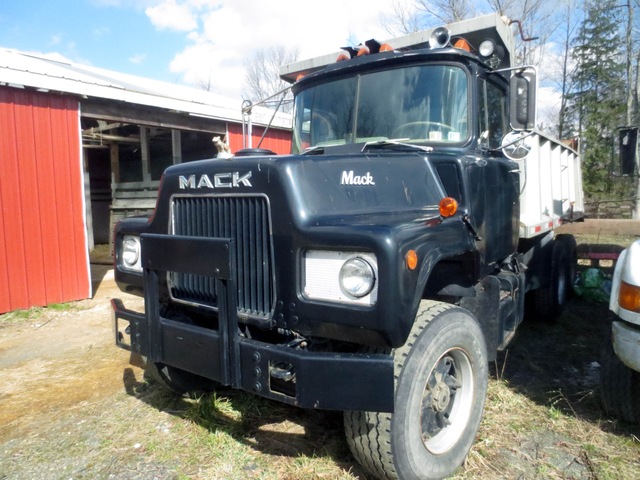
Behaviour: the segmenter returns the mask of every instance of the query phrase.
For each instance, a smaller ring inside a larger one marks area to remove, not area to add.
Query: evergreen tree
[[[611,192],[612,184],[609,168],[613,152],[613,144],[619,126],[624,125],[626,112],[624,52],[620,29],[620,9],[614,0],[587,0],[585,16],[580,28],[573,51],[573,55],[576,68],[573,79],[575,90],[568,95],[568,110],[574,122],[574,128],[580,136],[583,159],[583,181],[585,194],[592,199],[607,197]]]

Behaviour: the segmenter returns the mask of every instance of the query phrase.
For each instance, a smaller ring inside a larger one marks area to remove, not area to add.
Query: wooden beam
[[[82,101],[81,112],[82,117],[99,119],[108,121],[151,126],[189,131],[206,132],[214,133],[226,131],[226,120],[211,119],[193,116],[186,113],[173,112],[155,107],[135,105],[110,100],[90,98]]]

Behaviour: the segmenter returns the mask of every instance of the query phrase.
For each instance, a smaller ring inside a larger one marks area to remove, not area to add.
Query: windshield
[[[369,73],[337,80],[306,89],[296,95],[293,152],[297,153],[311,147],[338,145],[384,140],[394,140],[416,143],[434,142],[443,143],[459,143],[467,139],[469,131],[468,118],[468,80],[465,71],[458,66],[446,65],[419,65]]]

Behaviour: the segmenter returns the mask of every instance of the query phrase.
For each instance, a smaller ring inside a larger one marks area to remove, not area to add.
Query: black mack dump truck
[[[145,313],[130,311],[118,300],[113,301],[116,344],[144,356],[151,374],[176,392],[228,386],[302,408],[343,410],[346,436],[355,458],[377,478],[423,479],[447,477],[462,463],[472,444],[482,415],[487,388],[488,364],[512,337],[527,307],[535,317],[558,316],[574,274],[575,242],[571,236],[554,234],[555,226],[581,217],[582,199],[579,158],[573,150],[534,131],[536,78],[531,69],[511,67],[512,29],[496,14],[380,43],[373,41],[335,54],[282,67],[282,77],[294,81],[293,153],[281,156],[259,149],[245,149],[229,160],[211,159],[172,166],[165,171],[153,217],[124,219],[115,229],[115,275],[121,289],[145,295]]]

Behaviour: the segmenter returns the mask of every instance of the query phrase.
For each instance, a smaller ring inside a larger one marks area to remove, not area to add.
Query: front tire
[[[370,412],[345,412],[344,418],[347,441],[356,459],[374,476],[381,479],[433,479],[446,477],[462,464],[472,445],[481,419],[487,390],[488,374],[487,352],[483,334],[474,318],[468,311],[452,305],[430,301],[422,301],[407,343],[393,352],[395,381],[395,410],[393,414]]]
[[[630,423],[640,423],[640,374],[626,366],[615,353],[610,333],[605,339],[601,352],[601,367],[600,378],[601,396],[603,407],[606,413]]]
[[[213,391],[217,385],[214,381],[186,371],[171,366],[158,363],[146,361],[145,370],[150,380],[179,396],[188,396],[192,393],[207,393]]]

